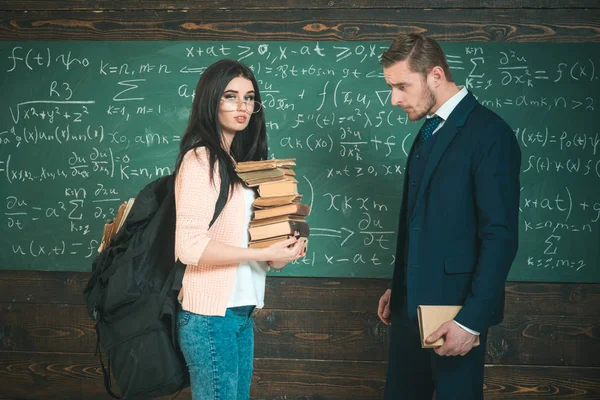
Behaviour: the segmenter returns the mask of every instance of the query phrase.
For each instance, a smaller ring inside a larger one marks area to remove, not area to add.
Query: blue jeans
[[[218,316],[209,316],[196,314],[179,309],[177,316],[177,333],[180,346],[190,372],[192,398],[204,400],[248,400],[249,396],[253,368],[254,342],[252,313],[255,307],[250,305],[241,307],[228,308],[224,317]]]

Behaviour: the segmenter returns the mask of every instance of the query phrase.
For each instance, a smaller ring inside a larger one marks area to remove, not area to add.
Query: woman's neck
[[[223,132],[222,135],[223,140],[223,144],[224,148],[229,155],[230,152],[231,144],[234,138],[235,134],[227,133]]]

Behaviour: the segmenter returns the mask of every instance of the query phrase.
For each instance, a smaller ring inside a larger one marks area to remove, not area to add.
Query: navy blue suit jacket
[[[413,210],[407,209],[408,179],[405,174],[392,292],[391,311],[397,314],[406,300],[409,317],[415,319],[418,305],[463,305],[455,320],[468,328],[481,332],[502,321],[504,308],[504,290],[506,278],[517,251],[521,153],[517,140],[511,128],[497,115],[483,106],[469,93],[457,106],[439,130],[426,165]],[[414,143],[408,158],[407,166],[414,150]]]

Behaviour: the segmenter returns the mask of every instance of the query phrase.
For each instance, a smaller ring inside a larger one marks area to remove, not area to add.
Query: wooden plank
[[[344,362],[332,362],[256,359],[252,390],[252,399],[278,398],[276,392],[289,393],[288,399],[298,398],[307,399],[347,399],[352,398],[369,399],[381,396],[384,383],[386,367],[386,363]],[[61,353],[10,353],[0,353],[0,385],[3,389],[2,398],[71,399],[76,398],[95,399],[106,399],[101,372],[97,358],[92,355]],[[188,388],[179,395],[177,399],[191,399],[190,392]],[[306,394],[291,394],[298,391]],[[280,386],[272,386],[273,382]]]
[[[598,42],[600,38],[600,9],[569,9],[565,10],[549,9],[532,10],[528,9],[482,9],[469,11],[449,9],[440,14],[430,10],[398,10],[378,9],[367,12],[357,9],[324,11],[316,10],[256,10],[158,11],[96,12],[75,11],[71,12],[14,12],[0,11],[0,40],[255,40],[341,40],[390,41],[400,32],[420,32],[442,41],[500,41],[523,42]]]
[[[12,271],[2,270],[0,273],[0,303],[41,303],[64,304],[83,304],[82,292],[90,275],[89,273],[57,271]]]
[[[366,364],[355,365],[350,372],[345,363],[329,362],[325,363],[326,368],[314,365],[310,362],[300,362],[293,360],[271,360],[257,359],[253,390],[257,398],[334,400],[361,399],[382,399],[385,374],[383,365],[371,364],[371,368],[381,368],[381,389],[374,392],[360,392],[366,383],[373,382],[369,369],[362,368],[357,374],[353,371]],[[523,367],[509,366],[487,366],[485,373],[485,382],[484,393],[485,399],[597,399],[600,394],[600,383],[598,379],[600,368]],[[356,384],[350,388],[335,383],[338,375],[342,377],[356,377]]]
[[[387,288],[387,280],[378,279],[324,278],[314,278],[282,277],[268,276],[266,286],[266,303],[270,308],[339,310],[371,312],[376,309],[379,299]],[[40,303],[63,304],[83,304],[82,292],[91,274],[80,272],[52,271],[18,271],[0,270],[0,303]],[[600,285],[598,285],[598,295],[600,298]]]
[[[256,315],[255,322],[255,353],[257,357],[303,359],[338,360],[381,361],[387,359],[388,335],[387,327],[380,321],[375,313],[311,311],[260,310]]]
[[[504,399],[600,399],[600,368],[538,367],[504,365],[505,366],[487,366],[485,370],[485,384],[484,391],[486,400]]]
[[[294,311],[259,310],[256,316],[256,354],[264,357],[281,358],[364,360],[383,360],[387,353],[387,330],[377,320],[375,313],[343,312]],[[1,330],[0,351],[76,352],[81,353],[94,353],[96,344],[96,334],[92,320],[88,317],[83,306],[63,305],[0,304],[0,324]]]
[[[253,399],[291,399],[338,400],[359,399],[363,400],[374,399],[382,399],[384,390],[387,367],[386,363],[345,362],[335,361],[313,361],[266,359],[256,358],[255,363],[255,369],[251,394]]]
[[[308,309],[341,310],[371,312],[377,309],[379,299],[387,289],[389,281],[384,279],[320,278],[287,278],[269,277],[267,280],[266,303],[269,308],[288,309]],[[600,313],[600,284],[560,283],[507,282],[506,291],[505,314],[561,315],[599,317]]]
[[[84,307],[80,305],[36,304],[0,304],[0,351],[25,351],[94,353],[97,339],[93,321],[88,317]]]
[[[265,302],[268,308],[276,309],[297,310],[359,311],[371,313],[376,312],[380,297],[384,294],[388,286],[388,281],[380,279],[324,278],[290,278],[268,277],[266,285]]]
[[[510,314],[556,315],[596,317],[600,316],[600,284],[580,284],[574,283],[548,284],[525,282],[508,282],[505,286],[506,290],[505,313]]]
[[[600,317],[551,316],[547,315],[516,315],[510,314],[505,316],[503,323],[490,329],[488,338],[486,362],[496,364],[531,365],[576,366],[587,366],[600,367],[600,361],[597,356],[600,352]]]
[[[255,350],[258,358],[385,361],[389,342],[388,327],[381,323],[375,313],[344,311],[304,311],[264,309],[257,312],[255,320]],[[487,349],[489,363],[502,364],[573,366],[600,367],[600,361],[596,355],[600,353],[600,317],[513,315],[508,314],[503,323],[490,331]],[[95,349],[96,335],[92,321],[87,315],[83,306],[78,305],[26,304],[0,304],[0,351],[20,351],[93,353]]]
[[[303,310],[353,311],[372,312],[376,311],[379,299],[387,288],[388,280],[382,279],[322,278],[282,277],[268,276],[266,286],[266,306],[272,309]],[[600,284],[507,282],[506,287],[506,314],[559,315],[590,317],[600,316]],[[14,271],[0,270],[0,303],[83,304],[82,292],[89,277],[90,273],[57,271]]]
[[[297,360],[287,360],[256,358],[251,399],[347,400],[351,399],[372,400],[382,398],[387,363],[367,362]],[[28,398],[57,400],[62,399],[106,399],[98,358],[90,354],[6,352],[0,352],[0,385],[3,399],[21,399]],[[600,368],[554,367],[524,367],[508,365],[504,366],[487,366],[485,372],[485,399],[596,399],[600,397]],[[179,395],[177,399],[191,399],[189,388]]]
[[[101,369],[98,358],[92,354],[31,353],[17,352],[1,352],[0,357],[0,386],[3,398],[28,399],[88,399],[92,400],[109,398],[105,392]]]
[[[0,10],[30,10],[62,10],[66,11],[75,10],[200,10],[223,9],[227,10],[250,9],[261,9],[265,10],[274,9],[322,9],[326,10],[341,9],[376,9],[380,8],[389,9],[414,8],[442,9],[455,8],[531,8],[596,8],[600,7],[596,0],[529,0],[526,4],[519,0],[496,0],[492,2],[483,2],[479,0],[344,0],[317,2],[310,0],[262,0],[258,2],[246,0],[197,0],[193,2],[186,0],[146,0],[142,2],[129,0],[71,0],[67,2],[58,0],[5,0],[0,6]]]

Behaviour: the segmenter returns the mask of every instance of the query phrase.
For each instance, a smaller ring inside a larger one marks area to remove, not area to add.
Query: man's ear
[[[435,87],[436,87],[443,83],[445,80],[445,74],[442,68],[438,66],[434,66],[428,75],[428,77],[431,81],[429,82]]]

